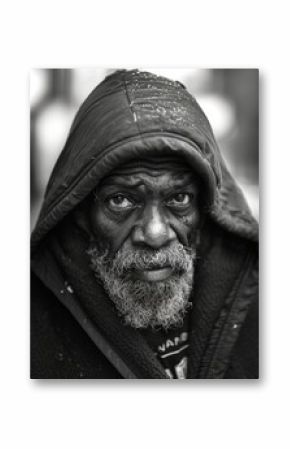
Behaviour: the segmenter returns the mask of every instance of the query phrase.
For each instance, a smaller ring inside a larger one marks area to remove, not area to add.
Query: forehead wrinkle
[[[153,173],[138,169],[138,171],[124,173],[122,174],[113,174],[104,179],[100,186],[100,187],[111,186],[121,188],[127,188],[138,189],[145,193],[146,190],[153,193],[162,192],[166,193],[166,192],[175,190],[181,187],[196,187],[196,182],[194,182],[192,172],[188,171],[181,171],[177,174],[176,170],[162,171],[158,170]]]
[[[106,184],[119,183],[120,180],[131,185],[136,186],[134,179],[138,178],[143,175],[148,176],[152,178],[156,178],[161,177],[166,175],[170,175],[170,179],[174,179],[176,181],[184,181],[184,178],[191,178],[192,181],[193,174],[191,170],[186,167],[182,166],[178,166],[172,167],[172,165],[165,167],[143,166],[135,167],[129,167],[125,166],[117,168],[101,181],[101,184]]]

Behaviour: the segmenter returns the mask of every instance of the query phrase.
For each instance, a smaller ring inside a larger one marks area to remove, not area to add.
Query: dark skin
[[[104,248],[108,248],[112,257],[122,247],[129,250],[140,248],[156,250],[170,246],[174,242],[179,242],[186,246],[192,245],[198,228],[200,224],[200,214],[198,203],[199,184],[197,179],[187,167],[170,163],[159,165],[153,162],[151,166],[147,164],[142,167],[124,167],[106,177],[99,186],[95,195],[95,201],[91,204],[90,215],[91,230],[95,238]]]

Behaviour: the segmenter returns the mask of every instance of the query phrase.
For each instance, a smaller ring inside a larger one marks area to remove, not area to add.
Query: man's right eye
[[[130,199],[123,195],[116,195],[114,196],[109,198],[108,201],[110,208],[117,210],[123,210],[132,208],[134,205],[134,204]]]

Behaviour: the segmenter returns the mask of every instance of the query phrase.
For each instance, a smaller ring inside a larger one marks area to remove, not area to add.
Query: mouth
[[[136,279],[145,281],[150,282],[157,282],[165,280],[171,276],[173,272],[173,268],[168,266],[167,266],[160,268],[161,267],[150,269],[142,270],[138,270],[134,271],[133,276]]]

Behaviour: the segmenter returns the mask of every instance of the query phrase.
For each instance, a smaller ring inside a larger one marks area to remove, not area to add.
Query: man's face
[[[189,169],[182,164],[170,161],[161,163],[153,162],[129,163],[116,170],[104,179],[98,187],[90,212],[91,227],[95,242],[89,250],[92,266],[126,323],[134,327],[162,326],[166,328],[180,323],[187,307],[193,281],[193,264],[195,256],[195,237],[200,219],[198,204],[198,183]]]

